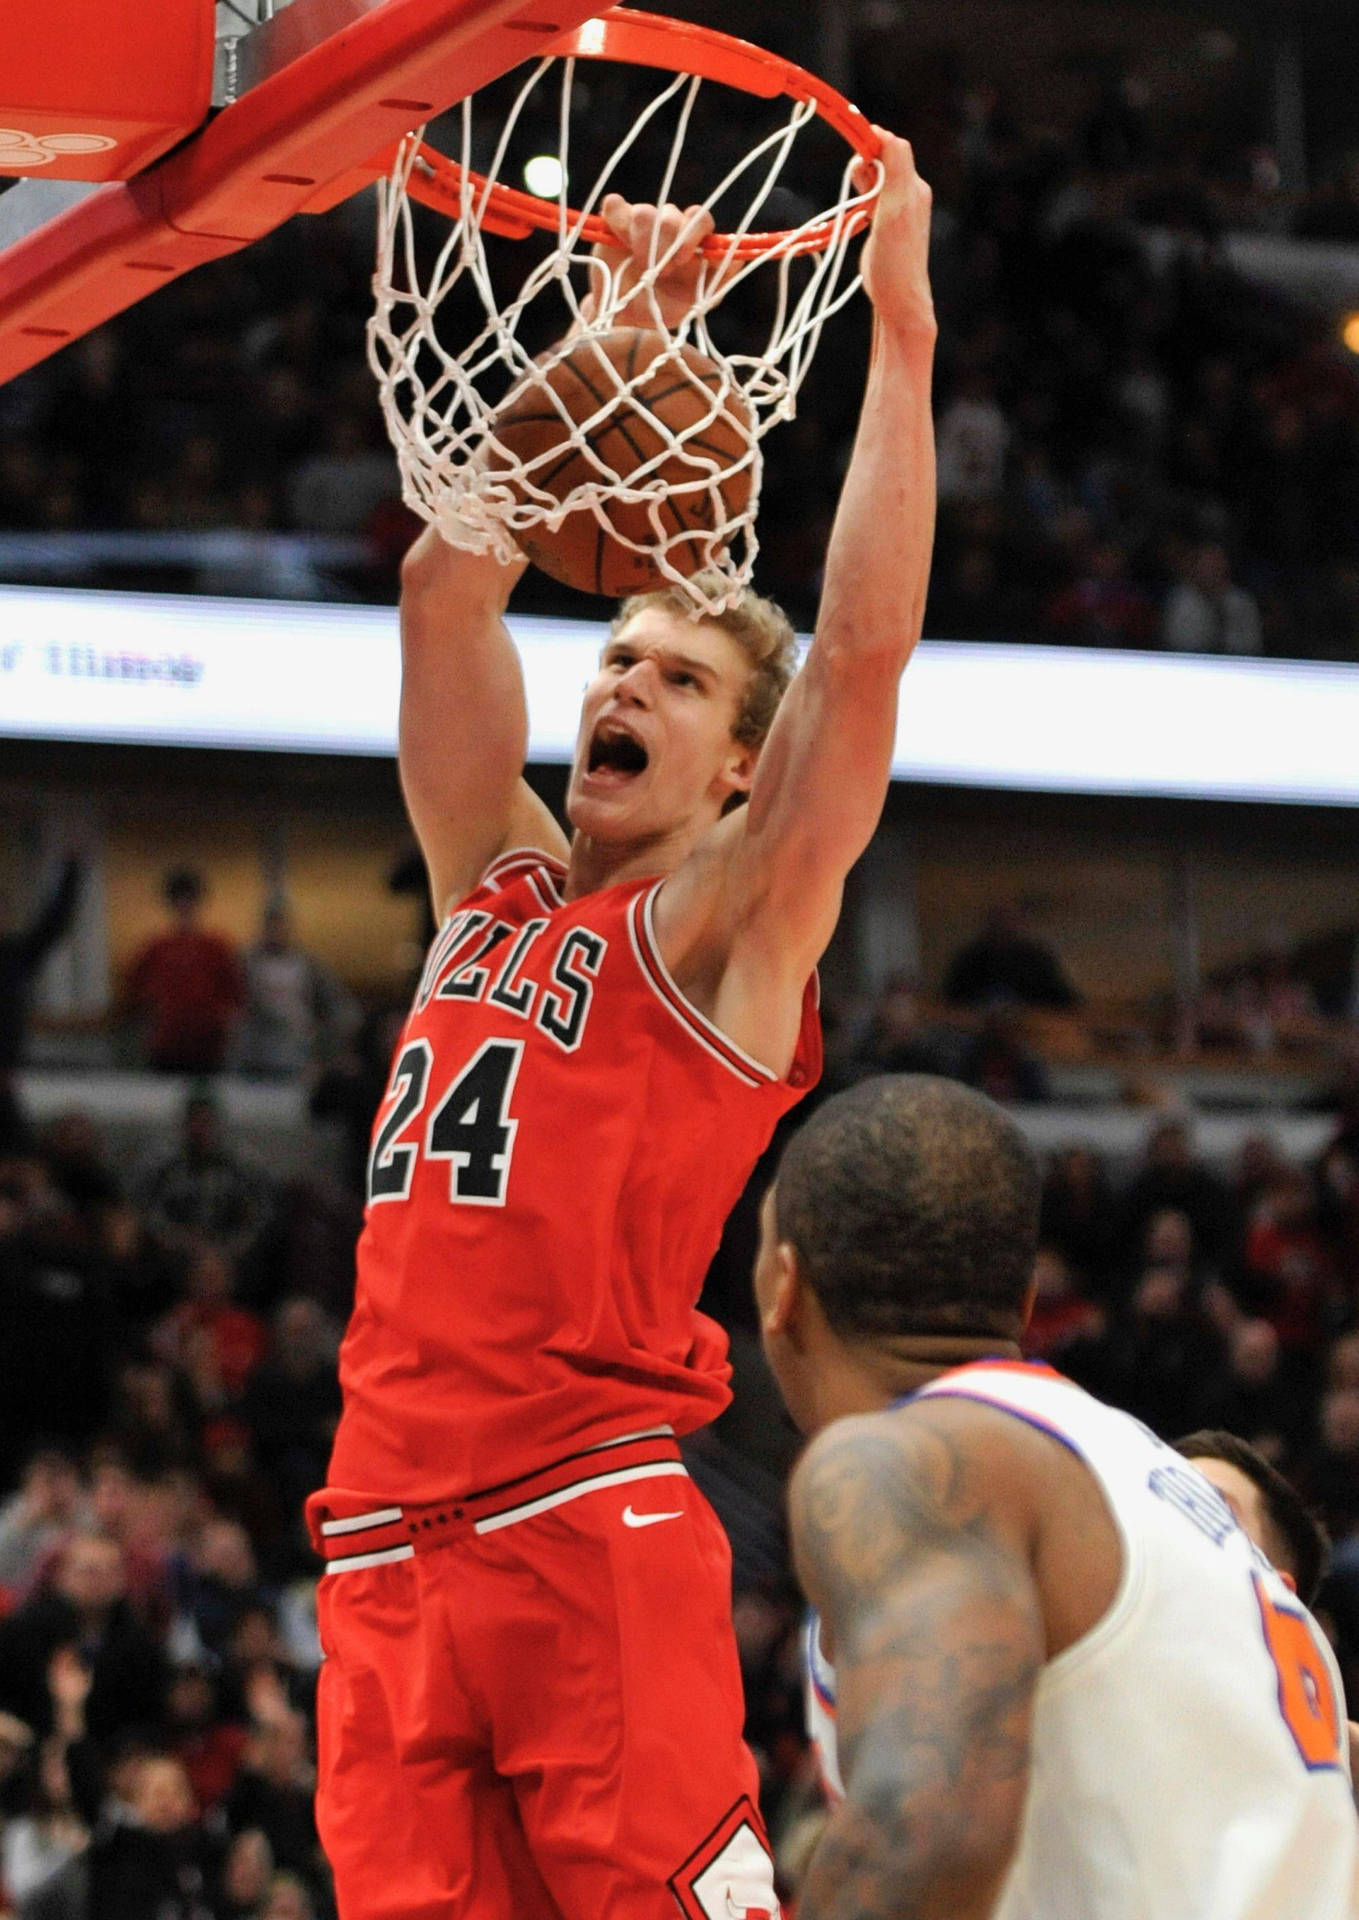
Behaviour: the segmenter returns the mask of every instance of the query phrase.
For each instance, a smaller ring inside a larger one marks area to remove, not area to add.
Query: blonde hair
[[[747,589],[736,603],[719,614],[703,614],[703,623],[715,626],[731,637],[744,653],[752,668],[733,725],[733,737],[740,745],[757,748],[762,745],[797,666],[797,645],[792,625],[778,604]],[[614,638],[635,616],[653,607],[691,617],[692,607],[680,589],[671,587],[634,594],[621,603],[610,627],[610,638]],[[711,573],[696,576],[706,589],[720,593],[722,582],[718,575]]]

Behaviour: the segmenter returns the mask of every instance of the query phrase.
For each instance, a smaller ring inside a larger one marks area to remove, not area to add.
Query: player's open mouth
[[[648,752],[635,737],[621,728],[602,724],[591,737],[586,770],[592,776],[602,775],[629,780],[644,771],[648,763]]]

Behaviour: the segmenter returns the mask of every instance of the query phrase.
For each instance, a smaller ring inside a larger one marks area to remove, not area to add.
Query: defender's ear
[[[1028,1329],[1036,1303],[1037,1293],[1037,1277],[1031,1280],[1026,1294],[1021,1312],[1021,1322],[1020,1331],[1021,1337]]]
[[[787,1335],[797,1316],[801,1284],[796,1255],[793,1248],[786,1242],[780,1242],[774,1249],[765,1279],[764,1297],[761,1303],[761,1326],[766,1337]]]

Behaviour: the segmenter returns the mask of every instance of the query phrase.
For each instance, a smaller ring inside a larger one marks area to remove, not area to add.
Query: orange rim
[[[832,88],[803,69],[744,40],[682,21],[619,7],[550,42],[546,53],[552,57],[617,61],[710,79],[762,98],[786,97],[811,104],[863,159],[876,161],[882,146],[878,135],[863,113]],[[503,237],[521,239],[536,231],[557,231],[562,217],[560,204],[487,179],[421,142],[407,185],[411,199],[458,218],[462,213],[464,180],[482,200],[479,225]],[[862,207],[802,229],[710,235],[698,249],[703,258],[747,260],[762,256],[821,252],[837,234],[856,234],[869,224],[872,208]],[[602,217],[568,208],[565,216],[589,245],[606,245],[618,239]]]

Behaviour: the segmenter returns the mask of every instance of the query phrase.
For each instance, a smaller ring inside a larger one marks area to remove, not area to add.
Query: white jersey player
[[[756,1286],[766,1347],[794,1416],[817,1437],[796,1473],[791,1505],[797,1562],[822,1623],[810,1633],[812,1718],[835,1808],[800,1891],[799,1920],[1316,1920],[1349,1915],[1359,1860],[1340,1674],[1319,1628],[1204,1477],[1139,1424],[1017,1353],[1036,1233],[1037,1173],[1021,1137],[998,1108],[952,1083],[908,1077],[867,1083],[827,1103],[789,1147],[766,1210]]]

